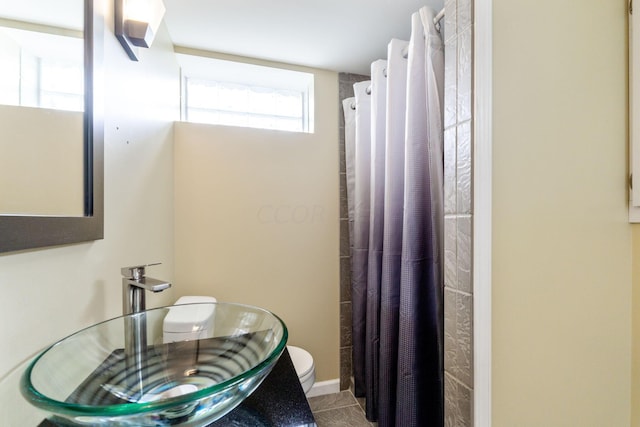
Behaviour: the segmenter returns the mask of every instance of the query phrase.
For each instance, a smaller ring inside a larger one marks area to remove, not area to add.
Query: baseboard
[[[340,379],[333,379],[331,380],[316,382],[309,391],[306,396],[311,397],[329,394],[336,393],[340,391]]]

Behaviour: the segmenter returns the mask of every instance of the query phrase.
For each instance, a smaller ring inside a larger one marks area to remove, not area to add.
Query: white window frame
[[[314,133],[313,107],[314,101],[314,74],[282,67],[259,65],[249,62],[235,61],[213,57],[196,55],[189,53],[182,53],[178,47],[177,52],[178,61],[181,67],[181,121],[189,121],[188,110],[189,95],[187,89],[189,79],[213,82],[223,85],[238,85],[250,88],[278,91],[293,91],[301,94],[301,130],[277,129],[272,130],[309,133]],[[246,127],[269,129],[271,128],[257,126],[248,126]],[[233,124],[220,123],[220,125],[227,125],[234,126]],[[243,114],[252,114],[247,111]],[[270,117],[266,115],[260,117]]]

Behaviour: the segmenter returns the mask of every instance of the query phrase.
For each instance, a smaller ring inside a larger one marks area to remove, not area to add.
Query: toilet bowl
[[[315,367],[313,358],[310,353],[303,349],[295,346],[287,346],[288,351],[294,366],[297,375],[299,379],[305,394],[307,394],[312,387],[315,381]]]
[[[163,342],[167,343],[188,340],[204,339],[213,337],[215,305],[205,304],[201,306],[192,306],[187,309],[169,308],[169,312],[165,317],[163,324]],[[286,346],[305,395],[309,392],[315,382],[315,367],[313,358],[310,353],[300,347],[292,346]],[[213,303],[217,302],[216,298],[203,296],[182,296],[173,305],[200,303]]]
[[[213,337],[215,305],[209,304],[204,304],[187,307],[170,309],[163,322],[163,342],[166,343],[190,340],[204,339]],[[178,299],[173,305],[200,303],[214,303],[218,301],[213,297],[193,296],[185,296]]]

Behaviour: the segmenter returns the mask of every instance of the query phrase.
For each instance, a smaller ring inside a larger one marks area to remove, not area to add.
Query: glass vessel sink
[[[61,425],[158,426],[170,425],[204,426],[223,416],[238,405],[257,388],[278,360],[286,345],[287,329],[282,320],[267,310],[245,305],[226,303],[197,303],[159,308],[116,318],[91,326],[57,342],[37,356],[24,373],[21,382],[21,393],[31,404],[52,414],[50,420]],[[181,332],[167,332],[167,325],[176,320]]]

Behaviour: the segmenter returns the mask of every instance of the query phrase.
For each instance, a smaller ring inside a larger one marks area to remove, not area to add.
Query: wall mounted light
[[[165,12],[165,7],[162,0],[115,0],[115,34],[118,39],[131,60],[138,61],[138,47],[142,47],[146,48],[150,47],[161,23]]]

